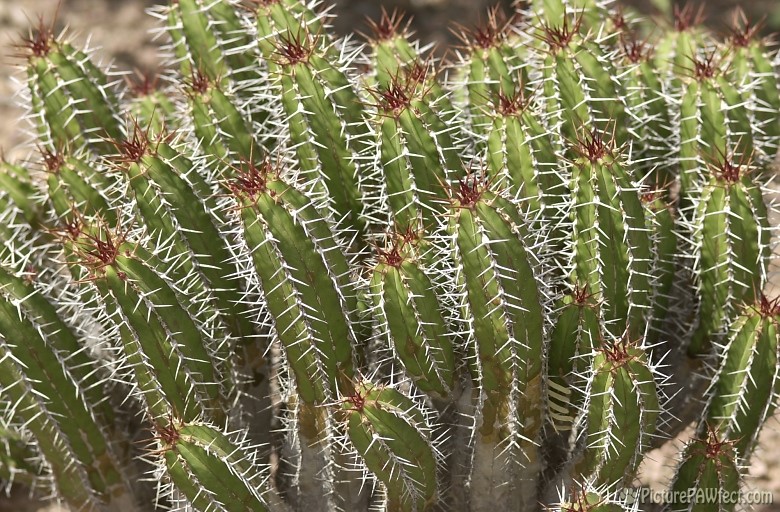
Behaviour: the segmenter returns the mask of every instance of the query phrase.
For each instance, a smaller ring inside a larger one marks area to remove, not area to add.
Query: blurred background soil
[[[75,40],[101,49],[96,54],[105,63],[111,62],[120,70],[149,72],[158,68],[157,46],[152,31],[160,25],[144,11],[162,0],[0,0],[0,148],[9,160],[22,160],[30,149],[20,147],[28,138],[23,131],[26,125],[18,120],[23,111],[17,106],[21,79],[18,67],[22,62],[15,47],[41,15],[48,23],[57,15],[56,28],[61,29],[66,27]],[[500,1],[507,10],[512,0],[335,0],[336,28],[344,33],[355,31],[368,32],[366,18],[378,19],[383,6],[388,9],[398,8],[413,16],[412,28],[424,41],[436,44],[440,54],[458,42],[450,31],[453,23],[471,27],[482,18],[487,7]],[[773,492],[773,504],[758,505],[753,509],[759,512],[780,512],[780,430],[777,416],[765,427],[761,442],[748,470],[749,476],[748,488]],[[725,31],[737,7],[744,9],[752,21],[764,21],[766,35],[780,30],[780,0],[701,0],[707,15],[707,23],[718,31]],[[642,482],[660,491],[673,473],[673,458],[686,438],[684,433],[677,441],[649,454],[643,466]],[[18,492],[10,496],[0,495],[0,512],[53,512],[61,510],[55,506],[46,506],[30,501],[24,492]],[[655,14],[651,0],[623,0],[624,4],[648,14]]]

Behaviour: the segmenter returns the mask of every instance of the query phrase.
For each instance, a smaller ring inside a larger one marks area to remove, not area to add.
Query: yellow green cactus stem
[[[626,109],[634,152],[633,159],[637,164],[638,171],[637,176],[643,178],[644,182],[657,185],[671,183],[674,179],[673,159],[668,157],[674,152],[674,135],[668,85],[658,74],[651,59],[653,48],[649,42],[637,39],[636,35],[629,34],[622,36],[620,45],[623,62],[622,66],[628,70],[621,79],[626,96]]]
[[[643,348],[625,338],[607,341],[595,353],[588,390],[587,414],[582,416],[578,426],[580,435],[584,435],[585,449],[581,459],[574,466],[575,477],[590,478],[600,485],[607,486],[630,484],[644,452],[649,449],[660,409],[654,374]]]
[[[228,433],[201,422],[185,422],[172,418],[167,425],[158,425],[156,429],[159,448],[154,451],[163,461],[165,471],[175,490],[179,491],[198,511],[221,510],[228,512],[285,512],[289,509],[270,485],[268,469],[258,464],[255,450],[237,433]]]
[[[434,285],[426,273],[426,268],[415,254],[413,246],[417,240],[410,240],[401,233],[390,236],[390,247],[378,250],[377,263],[372,270],[370,285],[370,293],[373,304],[372,315],[376,320],[380,335],[385,338],[403,367],[406,374],[420,390],[437,398],[449,401],[455,384],[455,372],[456,366],[452,336],[448,331],[441,303],[434,290]]]
[[[467,96],[467,106],[471,123],[470,129],[477,138],[476,152],[480,152],[484,147],[484,141],[492,124],[489,114],[492,100],[498,93],[511,94],[529,83],[522,61],[513,41],[509,36],[513,25],[505,20],[498,5],[488,11],[485,22],[474,30],[463,29],[459,35],[464,47],[459,66],[464,71],[465,89]]]
[[[749,161],[736,161],[727,155],[721,164],[710,167],[710,176],[702,191],[696,210],[692,228],[697,255],[695,270],[697,279],[699,306],[698,324],[694,328],[688,351],[689,356],[698,357],[708,354],[714,342],[718,342],[726,332],[728,324],[738,304],[750,301],[760,293],[766,280],[766,267],[768,263],[770,235],[767,212],[760,184],[760,178]]]
[[[100,389],[94,361],[89,358],[82,341],[76,337],[74,330],[61,319],[55,306],[25,279],[0,266],[0,404],[0,413],[5,421],[15,421],[36,439],[36,450],[40,452],[59,494],[75,509],[92,510],[115,507],[136,510],[131,491],[120,457],[122,436],[109,424],[113,416],[104,396],[105,389]]]
[[[170,268],[171,274],[187,280],[197,279],[199,287],[209,290],[213,296],[213,302],[227,330],[237,339],[246,342],[253,336],[254,330],[248,314],[248,308],[243,302],[242,284],[238,277],[237,265],[233,264],[228,242],[220,231],[222,220],[214,213],[218,208],[209,185],[199,173],[197,166],[161,139],[151,141],[149,134],[136,125],[131,138],[118,144],[122,153],[115,166],[124,175],[129,191],[126,196],[134,197],[139,215],[151,238],[158,239],[157,254],[175,262]],[[165,253],[169,244],[171,253]]]
[[[573,228],[570,241],[573,260],[571,276],[572,285],[585,286],[600,304],[605,329],[615,337],[621,337],[626,330],[634,340],[643,333],[650,302],[650,286],[649,279],[652,256],[649,232],[637,186],[632,182],[625,160],[615,149],[611,141],[605,139],[601,133],[594,131],[583,136],[576,147],[579,157],[573,162],[571,183]]]
[[[176,107],[172,98],[167,90],[160,87],[158,75],[153,74],[139,75],[136,79],[128,80],[129,90],[132,97],[127,108],[129,117],[136,124],[144,128],[151,138],[155,138],[163,134],[173,132],[178,124],[176,118]]]
[[[246,164],[238,177],[229,184],[238,206],[244,237],[273,320],[275,333],[287,352],[287,358],[296,378],[296,384],[301,400],[308,404],[320,404],[328,397],[350,389],[354,371],[354,348],[357,344],[354,331],[357,302],[345,255],[334,238],[329,224],[302,193],[281,179],[269,160],[258,165]]]
[[[727,80],[734,85],[744,98],[750,117],[750,123],[754,136],[755,148],[758,154],[752,155],[762,160],[770,160],[774,158],[777,151],[780,138],[780,121],[777,116],[780,111],[780,93],[775,75],[775,68],[767,49],[768,43],[757,36],[761,25],[751,24],[740,11],[735,17],[733,32],[727,43]]]
[[[269,160],[259,165],[247,164],[229,185],[235,199],[235,211],[243,227],[243,252],[251,258],[268,314],[272,338],[279,340],[284,350],[286,362],[294,377],[294,389],[283,389],[290,394],[288,406],[293,415],[288,432],[288,454],[283,455],[293,467],[293,486],[289,498],[302,510],[332,510],[343,499],[348,505],[353,495],[349,485],[355,477],[341,470],[339,447],[333,444],[334,426],[323,405],[341,394],[352,393],[356,353],[360,345],[354,330],[358,306],[345,253],[335,239],[328,222],[305,195],[281,179]]]
[[[626,96],[617,77],[622,73],[614,66],[620,60],[615,56],[616,50],[608,48],[609,41],[608,36],[597,39],[591,34],[583,35],[582,17],[572,20],[566,15],[561,26],[542,25],[539,37],[544,44],[546,53],[542,66],[541,87],[546,111],[553,121],[560,126],[560,132],[564,139],[571,142],[578,139],[583,129],[598,130],[613,134],[619,146],[625,143],[627,138]]]
[[[457,302],[468,355],[467,363],[473,383],[474,428],[470,441],[473,452],[468,477],[474,511],[490,510],[497,503],[534,504],[540,459],[538,439],[542,423],[542,358],[545,336],[544,327],[545,293],[537,275],[539,264],[526,246],[527,228],[515,204],[498,196],[483,178],[473,175],[463,179],[453,187],[447,233],[442,235],[443,249],[454,266],[454,298]]]
[[[187,91],[195,134],[200,142],[203,152],[212,157],[215,166],[236,160],[248,160],[256,156],[261,157],[265,151],[255,139],[249,124],[236,107],[231,97],[220,87],[219,82],[212,79],[199,68],[195,68],[190,76]]]
[[[739,501],[740,483],[740,476],[737,458],[732,441],[726,440],[717,429],[709,427],[702,437],[692,440],[686,447],[671,487],[672,495],[680,498],[667,506],[671,512],[732,512]]]
[[[113,318],[104,319],[108,327],[119,324],[124,362],[133,373],[138,390],[154,420],[162,421],[172,412],[190,421],[201,417],[223,422],[228,411],[227,395],[229,391],[223,369],[224,361],[216,355],[219,350],[217,339],[201,321],[191,316],[169,277],[159,271],[164,266],[156,261],[156,257],[140,245],[126,241],[126,233],[113,231],[99,222],[92,225],[73,225],[63,242],[67,249],[80,257],[79,265],[86,271],[105,304],[116,305],[116,309],[107,307]]]
[[[36,454],[31,444],[19,429],[6,427],[0,421],[0,490],[7,492],[15,483],[31,488],[42,475],[41,470],[35,463]]]
[[[391,224],[400,230],[422,226],[426,229],[433,229],[446,209],[446,186],[449,176],[463,168],[449,130],[427,101],[426,92],[420,85],[421,77],[403,75],[393,78],[388,88],[371,91],[376,99],[375,129],[378,145],[369,145],[367,158],[374,160],[374,181],[380,184],[381,191],[374,194],[377,200],[384,199],[389,207]],[[385,225],[385,219],[375,219]]]
[[[669,199],[668,187],[662,186],[658,188],[651,188],[643,191],[641,197],[646,214],[646,223],[651,232],[652,249],[653,253],[651,274],[653,278],[652,283],[651,309],[648,316],[649,321],[644,332],[646,346],[653,346],[658,342],[669,338],[666,325],[674,307],[675,285],[678,260],[677,256],[680,250],[677,230],[678,224],[678,215]]]
[[[511,196],[520,202],[533,218],[538,218],[538,226],[544,230],[554,251],[561,248],[564,235],[560,229],[562,220],[566,218],[566,201],[569,190],[567,186],[568,174],[565,169],[565,164],[556,152],[557,142],[533,110],[532,98],[519,87],[507,92],[499,92],[492,96],[493,106],[489,113],[492,117],[492,124],[487,131],[487,142],[486,165],[488,173],[498,189],[506,189]]]
[[[227,86],[229,80],[240,89],[251,86],[258,76],[256,45],[245,27],[242,19],[230,0],[205,1],[201,0],[174,0],[157,15],[161,18],[165,17],[168,25],[167,30],[173,44],[173,52],[176,57],[183,76],[189,76],[194,69],[201,69],[208,78],[222,86]]]
[[[602,331],[598,304],[585,286],[575,286],[573,292],[563,297],[551,334],[548,355],[548,417],[557,432],[569,432],[575,419],[585,406],[587,396],[584,392],[587,382],[587,371],[592,367],[592,358],[596,348],[600,348],[602,343]]]
[[[713,45],[714,41],[703,25],[705,18],[705,5],[701,4],[697,5],[691,2],[682,6],[676,4],[672,13],[672,23],[669,30],[665,30],[657,44],[653,59],[655,67],[666,78],[671,78],[670,85],[676,89],[680,89],[682,77],[689,76],[695,58],[701,50]]]
[[[365,235],[365,220],[363,216],[361,177],[356,157],[368,132],[363,104],[357,94],[354,83],[345,72],[350,62],[332,61],[332,57],[317,41],[320,36],[305,32],[277,39],[275,60],[270,67],[271,79],[280,89],[282,105],[287,118],[291,148],[295,149],[302,177],[309,182],[317,202],[327,206],[340,228],[356,233],[359,239]]]
[[[108,140],[122,138],[123,131],[117,100],[105,74],[91,62],[89,57],[66,42],[57,40],[50,29],[41,22],[35,35],[26,40],[24,44],[28,53],[27,71],[33,116],[38,127],[41,143],[49,149],[67,148],[78,149],[85,145],[98,154],[111,153],[112,147]]]
[[[356,385],[354,390],[342,400],[341,412],[345,419],[348,439],[360,455],[366,466],[384,486],[385,502],[383,509],[389,512],[420,512],[434,510],[439,498],[437,476],[438,460],[428,420],[417,404],[404,394],[393,388],[375,385],[369,382],[361,382]]]
[[[772,414],[776,406],[775,397],[780,389],[778,374],[778,361],[780,334],[777,329],[780,318],[780,299],[770,300],[762,295],[756,303],[745,308],[742,314],[735,319],[731,326],[729,340],[724,352],[717,376],[710,390],[711,395],[706,412],[706,423],[718,431],[723,439],[731,439],[738,461],[747,462],[762,425]]]
[[[409,28],[411,20],[404,21],[404,16],[397,11],[389,13],[383,6],[379,21],[367,20],[372,33],[368,40],[371,45],[373,79],[377,88],[385,89],[389,88],[394,78],[400,76],[402,72],[420,61],[420,49],[409,40],[411,35]]]

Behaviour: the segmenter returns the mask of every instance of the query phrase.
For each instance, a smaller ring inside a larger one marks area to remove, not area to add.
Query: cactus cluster
[[[507,18],[494,8],[479,27],[457,29],[463,44],[443,61],[413,39],[402,15],[384,13],[364,42],[332,34],[329,13],[315,0],[174,0],[150,13],[159,18],[169,64],[161,78],[122,81],[42,21],[19,46],[28,78],[24,98],[33,135],[30,160],[0,166],[0,481],[26,487],[75,511],[371,511],[637,511],[651,506],[632,499],[642,458],[693,422],[695,438],[679,453],[672,491],[738,492],[760,430],[778,402],[780,300],[765,296],[772,253],[771,167],[780,142],[779,59],[747,21],[738,19],[731,34],[719,38],[700,26],[694,8],[681,9],[657,26],[613,7],[608,0],[534,0]],[[666,503],[667,511],[734,511],[736,502]]]

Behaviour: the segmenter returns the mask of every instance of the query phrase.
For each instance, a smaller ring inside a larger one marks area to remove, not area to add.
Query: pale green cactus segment
[[[564,26],[567,22],[571,22],[572,18],[581,18],[581,23],[585,24],[587,27],[596,29],[601,25],[608,12],[602,5],[600,0],[543,0],[531,3],[535,14],[541,17],[544,24],[550,27],[557,28]]]
[[[653,373],[648,364],[644,350],[637,346],[633,346],[624,341],[617,341],[598,350],[594,358],[591,381],[588,388],[589,401],[587,406],[586,446],[582,461],[574,468],[584,477],[593,477],[602,485],[630,483],[644,452],[649,449],[651,438],[655,432],[660,406]]]
[[[566,196],[570,192],[562,175],[560,159],[556,153],[556,145],[549,133],[530,109],[529,102],[518,89],[512,94],[499,93],[495,98],[493,125],[488,133],[486,161],[488,174],[494,180],[498,189],[507,189],[511,196],[520,201],[532,216],[539,216],[541,221],[548,227],[547,223],[560,218]],[[552,239],[560,239],[562,235],[553,225],[550,229]]]
[[[0,299],[0,330],[3,334],[0,343],[0,352],[8,362],[14,361],[30,393],[37,397],[38,413],[56,422],[60,435],[64,436],[74,462],[85,469],[90,488],[105,502],[109,502],[114,492],[128,492],[124,487],[121,473],[117,466],[118,461],[113,453],[105,425],[101,425],[92,404],[86,398],[95,399],[95,389],[88,398],[80,386],[88,386],[88,381],[82,382],[78,380],[88,368],[76,369],[81,375],[74,375],[68,366],[77,364],[69,359],[70,353],[57,350],[71,348],[64,346],[55,348],[42,337],[47,333],[39,322],[47,320],[45,316],[38,316],[33,304],[27,302],[17,306],[14,299],[5,293],[13,285],[17,288],[25,285],[6,273],[3,277],[3,295]],[[83,357],[83,347],[76,347],[75,358]],[[101,400],[95,403],[95,408],[100,408]],[[86,468],[96,468],[87,472]]]
[[[208,212],[215,209],[208,186],[197,173],[192,163],[163,142],[155,144],[153,151],[148,151],[138,164],[137,172],[127,172],[138,196],[164,197],[164,209],[175,222],[175,229],[162,232],[163,238],[178,236],[195,263],[195,268],[213,295],[215,304],[228,330],[239,340],[250,338],[254,331],[247,308],[243,303],[240,283],[235,276],[238,271],[235,265],[231,264],[232,258],[228,243],[221,235],[217,219]],[[159,205],[151,204],[141,212]],[[155,218],[160,217],[159,210]]]
[[[357,168],[354,159],[355,155],[348,142],[347,135],[339,110],[330,97],[326,94],[325,85],[315,74],[322,72],[306,62],[295,62],[281,68],[284,73],[291,76],[296,94],[294,103],[283,102],[289,116],[295,115],[302,108],[305,114],[302,116],[290,117],[290,121],[305,121],[306,128],[289,126],[291,130],[300,134],[307,133],[308,139],[305,144],[313,146],[313,151],[307,148],[302,156],[299,152],[299,157],[313,153],[317,155],[317,171],[320,179],[328,194],[328,202],[341,226],[363,233],[365,229],[365,222],[361,215],[362,207]],[[310,164],[301,164],[309,168]]]
[[[0,159],[0,219],[0,243],[7,246],[0,250],[0,258],[10,248],[6,244],[14,245],[20,241],[20,232],[24,231],[26,236],[36,233],[43,227],[45,208],[41,200],[36,197],[40,194],[32,181],[29,171],[23,167],[5,162]]]
[[[369,22],[373,31],[373,38],[369,38],[373,64],[373,78],[379,88],[388,89],[392,83],[396,79],[406,70],[420,62],[420,53],[417,47],[409,42],[408,22],[404,22],[403,16],[397,12],[389,13],[383,8],[379,22]]]
[[[393,247],[388,252],[380,254],[379,263],[374,267],[370,284],[371,296],[375,306],[374,315],[406,373],[420,390],[441,397],[448,397],[455,384],[455,369],[456,365],[452,340],[446,325],[441,304],[434,291],[432,282],[414,259],[402,254],[403,248]]]
[[[622,144],[627,137],[626,107],[624,103],[624,94],[618,81],[618,73],[610,61],[615,56],[605,53],[597,43],[581,36],[574,31],[578,28],[565,25],[563,29],[545,28],[546,32],[542,37],[550,47],[550,52],[544,61],[541,87],[547,102],[547,111],[561,119],[561,133],[565,140],[574,141],[579,139],[584,129],[597,129],[605,133],[613,133],[617,142]]]
[[[111,149],[110,144],[103,143],[101,139],[118,140],[124,135],[121,125],[118,103],[112,89],[108,87],[106,77],[103,72],[93,65],[87,56],[76,50],[67,43],[57,43],[47,56],[51,72],[56,73],[73,101],[82,131],[88,138],[96,138],[94,144],[97,149]]]
[[[449,163],[439,151],[439,141],[425,114],[436,116],[425,104],[425,100],[414,96],[416,91],[411,90],[416,84],[403,85],[395,82],[389,90],[377,92],[381,111],[377,113],[379,125],[380,163],[389,207],[396,226],[401,230],[418,227],[418,223],[427,228],[437,225],[437,219],[446,211],[446,187]]]
[[[453,207],[449,229],[455,241],[453,256],[463,269],[462,282],[466,318],[473,318],[472,336],[479,355],[480,369],[477,378],[482,388],[488,393],[510,394],[513,384],[523,388],[531,384],[541,371],[541,352],[543,339],[542,300],[535,277],[532,257],[523,243],[524,226],[513,206],[481,188],[484,184],[475,182],[461,182],[460,201]],[[529,401],[540,398],[528,396]]]
[[[565,296],[550,336],[547,367],[548,377],[548,417],[557,431],[570,431],[576,416],[585,404],[586,395],[583,391],[586,384],[586,375],[592,364],[592,356],[601,344],[601,331],[600,316],[597,305],[591,301],[586,289],[576,289],[573,293]]]
[[[681,193],[685,199],[696,193],[705,179],[704,165],[721,162],[727,155],[727,118],[722,106],[722,99],[714,80],[705,79],[701,81],[694,80],[689,83],[683,94],[680,107],[680,137],[679,156]]]
[[[198,70],[193,78],[193,82],[188,92],[195,133],[205,147],[206,151],[220,163],[228,161],[231,152],[237,160],[249,160],[255,157],[261,157],[264,150],[253,137],[253,131],[234,103],[215,81],[209,79]]]
[[[0,387],[3,391],[1,405],[4,409],[3,413],[11,412],[15,420],[24,424],[24,428],[35,438],[35,449],[46,461],[48,471],[46,476],[50,475],[61,499],[75,509],[91,509],[97,507],[99,503],[90,488],[82,467],[75,463],[71,450],[55,419],[45,413],[44,405],[31,389],[20,365],[6,349],[4,343],[0,343]],[[14,408],[9,409],[12,403]]]
[[[780,94],[775,77],[774,66],[763,43],[755,38],[755,27],[748,25],[741,31],[736,31],[731,40],[731,51],[728,70],[729,81],[741,90],[747,89],[746,94],[751,101],[748,103],[753,122],[756,137],[765,147],[761,148],[770,159],[775,155],[778,145],[777,140],[780,136],[780,125],[777,112],[780,112]]]
[[[713,427],[726,439],[731,440],[739,461],[747,461],[762,425],[775,409],[775,403],[772,398],[780,388],[777,372],[778,350],[778,322],[780,310],[777,302],[762,297],[757,304],[747,308],[732,324],[729,340],[718,375],[713,385],[714,392],[707,407],[706,418],[707,425]]]
[[[214,342],[181,303],[171,284],[158,271],[164,266],[151,254],[139,246],[128,243],[105,230],[92,234],[85,230],[72,244],[72,251],[80,257],[80,263],[90,275],[109,310],[121,316],[113,321],[122,323],[124,352],[135,373],[137,383],[155,420],[161,420],[172,411],[189,420],[205,415],[219,421],[225,417],[224,402],[225,384],[216,354],[225,347],[214,346]]]
[[[174,43],[186,45],[187,59],[183,69],[199,69],[213,82],[223,81],[228,78],[229,72],[225,56],[214,31],[216,24],[209,18],[209,10],[204,8],[199,0],[178,0],[175,2],[171,2],[169,22],[173,29],[177,32],[174,36]],[[218,0],[217,5],[224,0]],[[214,6],[208,9],[214,10]]]
[[[32,108],[38,125],[39,139],[48,147],[53,150],[66,147],[74,150],[83,147],[86,143],[76,116],[76,111],[65,92],[58,84],[56,76],[50,72],[47,62],[41,58],[32,60],[28,69],[28,84],[30,89]]]
[[[327,30],[323,30],[322,18],[309,9],[305,3],[299,0],[272,0],[260,2],[256,13],[258,34],[257,38],[259,47],[266,60],[272,63],[278,55],[276,41],[289,41],[301,38],[309,34],[317,35],[317,43],[326,47],[328,42]]]
[[[256,463],[253,451],[242,442],[236,442],[227,434],[206,424],[193,423],[175,424],[157,428],[167,474],[174,485],[198,511],[221,510],[232,512],[281,512],[289,510],[269,486],[264,468]]]
[[[676,512],[732,512],[736,507],[740,490],[740,474],[737,461],[737,457],[731,442],[723,438],[721,434],[714,429],[708,429],[704,438],[692,440],[686,448],[670,489],[679,496],[691,496],[689,500],[679,500],[669,505],[669,510]],[[712,501],[711,496],[718,498]]]
[[[395,389],[376,386],[369,382],[357,385],[353,395],[346,397],[343,402],[342,410],[346,418],[348,439],[361,456],[368,469],[383,483],[386,489],[387,509],[406,512],[430,510],[438,499],[437,470],[437,460],[431,437],[430,428],[423,414],[413,401]]]
[[[518,53],[508,38],[509,25],[498,20],[498,11],[489,11],[487,22],[481,27],[463,35],[462,39],[469,45],[469,51],[462,64],[468,71],[466,78],[466,87],[468,108],[471,114],[471,129],[475,134],[484,138],[492,123],[489,115],[492,98],[501,93],[510,94],[529,82],[522,68]]]
[[[618,157],[610,155],[607,147],[597,134],[592,134],[589,141],[579,149],[584,154],[575,161],[572,171],[572,185],[574,226],[572,241],[574,267],[571,275],[572,285],[584,285],[602,303],[601,310],[606,329],[618,338],[628,329],[634,339],[641,334],[650,301],[649,273],[652,257],[649,231],[646,225],[644,212],[637,188],[633,185],[623,164]]]
[[[18,304],[19,315],[33,319],[41,336],[45,337],[50,351],[68,358],[66,365],[70,374],[81,390],[86,402],[107,426],[114,418],[113,408],[105,400],[105,390],[101,389],[99,376],[96,372],[98,365],[87,353],[87,349],[71,328],[61,318],[54,305],[35,289],[31,282],[15,275],[0,266],[0,299],[7,304]]]
[[[674,172],[669,157],[673,152],[673,127],[667,91],[668,85],[658,74],[651,60],[651,48],[644,42],[633,40],[623,43],[622,49],[624,60],[624,66],[629,68],[622,78],[622,87],[626,94],[626,113],[632,140],[642,142],[633,146],[636,153],[634,159],[642,173],[636,177],[644,177],[644,182],[656,186],[663,186],[674,182]]]
[[[104,196],[101,192],[107,189],[105,185],[110,182],[104,175],[94,169],[96,164],[74,156],[50,153],[46,156],[48,175],[47,179],[48,195],[54,212],[61,221],[72,221],[74,214],[89,217],[99,216],[112,225],[117,223],[116,211],[110,207],[111,199]]]
[[[171,98],[166,92],[155,88],[152,83],[134,86],[134,91],[136,95],[131,101],[128,107],[128,116],[152,138],[156,138],[173,131],[177,125],[175,118],[176,107]]]
[[[641,198],[647,213],[647,225],[651,231],[652,249],[654,254],[651,273],[653,282],[650,321],[645,332],[645,342],[648,346],[652,346],[659,341],[664,334],[664,322],[670,310],[676,276],[676,258],[679,253],[680,247],[679,235],[676,231],[678,225],[677,214],[668,199],[664,197],[666,188],[644,192]]]
[[[309,404],[320,403],[328,396],[351,387],[350,380],[353,376],[355,336],[354,329],[357,301],[353,286],[349,282],[349,268],[344,254],[335,241],[328,225],[305,196],[287,184],[269,175],[269,169],[252,169],[234,185],[244,229],[244,235],[272,317],[275,333],[287,352],[287,359],[296,377],[295,381],[301,400]]]
[[[66,148],[77,149],[85,142],[98,154],[107,154],[113,152],[113,145],[108,141],[121,139],[124,134],[120,120],[117,101],[108,85],[105,75],[92,64],[87,56],[73,49],[68,43],[58,42],[51,39],[48,43],[47,51],[32,55],[28,63],[29,88],[33,97],[39,96],[33,101],[33,106],[42,108],[39,121],[47,125],[38,129],[43,133],[49,133],[43,140],[52,149]]]
[[[565,140],[573,141],[578,139],[582,127],[588,126],[590,114],[580,75],[571,57],[564,52],[559,51],[546,57],[544,63],[542,88],[547,105],[547,111],[552,113],[561,112],[561,132]]]
[[[693,332],[688,353],[695,357],[707,354],[711,348],[726,332],[728,322],[740,303],[749,302],[760,293],[766,280],[766,267],[768,263],[770,235],[766,207],[760,186],[756,182],[749,166],[732,162],[727,159],[720,167],[711,169],[712,176],[704,188],[696,210],[693,234],[699,256],[696,271],[699,293],[699,321]]]

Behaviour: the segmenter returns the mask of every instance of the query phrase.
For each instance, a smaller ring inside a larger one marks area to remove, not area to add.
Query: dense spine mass
[[[534,0],[507,16],[495,7],[478,28],[458,27],[464,45],[453,60],[441,60],[413,39],[401,13],[382,13],[364,47],[330,32],[330,16],[317,0],[174,0],[151,11],[164,24],[169,72],[120,84],[89,55],[42,24],[22,42],[34,152],[22,165],[0,160],[0,487],[26,486],[77,511],[416,512],[635,512],[643,508],[636,485],[645,455],[695,420],[695,436],[680,452],[671,495],[707,498],[667,503],[668,511],[731,511],[764,422],[774,413],[780,386],[780,304],[767,295],[774,242],[769,172],[780,134],[779,58],[741,17],[724,41],[699,26],[695,9],[675,9],[670,28],[647,27],[602,0]]]

